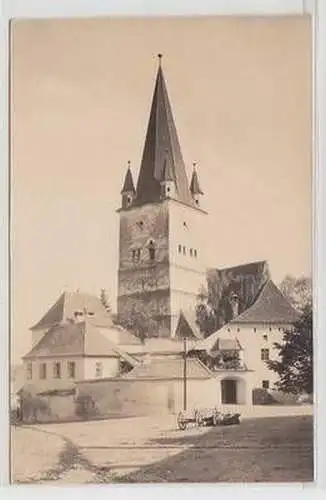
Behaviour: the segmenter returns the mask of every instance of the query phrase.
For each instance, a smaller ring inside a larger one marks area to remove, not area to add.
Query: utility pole
[[[187,340],[185,336],[184,338],[184,368],[183,379],[184,385],[183,383],[184,389],[183,396],[183,410],[186,411],[187,409]]]

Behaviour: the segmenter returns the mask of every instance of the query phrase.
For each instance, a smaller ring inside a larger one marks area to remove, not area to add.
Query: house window
[[[61,366],[60,362],[54,362],[53,367],[53,378],[58,379],[62,378],[61,377]]]
[[[102,362],[97,362],[95,366],[95,374],[96,378],[99,378],[103,376],[103,366]]]
[[[269,359],[269,349],[264,349],[266,348],[262,349],[261,350],[261,360],[264,361],[268,361]]]
[[[27,364],[27,379],[30,380],[32,379],[32,364],[31,362]]]
[[[68,378],[73,379],[75,378],[76,374],[76,364],[75,362],[71,362],[69,361],[67,365],[68,371]]]
[[[182,245],[179,244],[178,247],[178,252],[181,253],[182,251]]]
[[[272,332],[272,328],[270,326],[269,331]]]
[[[257,330],[257,329],[255,327],[253,330],[255,334]]]
[[[269,380],[263,380],[262,383],[262,388],[268,390],[270,386]]]
[[[39,371],[39,375],[40,379],[45,380],[46,378],[46,367],[47,369],[46,363],[41,363],[39,367],[40,373]]]
[[[237,328],[237,332],[240,332],[240,328]]]
[[[197,251],[195,248],[194,253],[194,257],[197,257]]]
[[[263,338],[266,342],[268,340],[268,336],[269,335],[265,334],[264,333]]]
[[[186,255],[186,248],[187,247],[183,246],[183,255]]]

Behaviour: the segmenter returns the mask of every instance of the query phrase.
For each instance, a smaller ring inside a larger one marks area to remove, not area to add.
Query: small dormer
[[[190,186],[190,190],[191,194],[196,206],[200,206],[201,202],[201,197],[203,193],[200,187],[196,168],[196,163],[193,163],[193,171]]]
[[[171,162],[166,159],[164,162],[163,173],[161,183],[161,195],[162,199],[166,199],[175,197],[175,192],[176,188],[174,175],[173,174]]]
[[[130,167],[130,161],[128,161],[128,167],[125,178],[123,187],[121,191],[122,199],[122,208],[127,209],[125,208],[129,208],[132,204],[136,193]]]

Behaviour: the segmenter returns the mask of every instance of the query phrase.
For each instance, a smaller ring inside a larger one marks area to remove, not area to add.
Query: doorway
[[[221,386],[222,404],[237,404],[237,381],[235,380],[230,379],[226,379],[221,381]]]

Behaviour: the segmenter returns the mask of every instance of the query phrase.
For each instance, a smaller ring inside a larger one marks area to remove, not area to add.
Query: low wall
[[[23,422],[40,422],[82,420],[102,418],[124,418],[128,417],[175,414],[184,408],[184,384],[182,379],[145,379],[109,378],[105,379],[80,381],[76,383],[75,394],[68,393],[33,396],[28,400],[23,411]],[[218,377],[208,379],[187,379],[187,409],[202,408],[209,408],[221,405],[221,381]]]
[[[117,416],[124,417],[139,416],[143,416],[166,413],[170,412],[170,398],[171,392],[169,383],[157,381],[156,382],[144,380],[125,380],[107,379],[94,382],[90,381],[85,381],[78,383],[78,398],[84,398],[91,397],[94,410],[94,416],[108,416],[112,417]]]
[[[74,394],[65,393],[63,394],[42,396],[27,394],[23,395],[21,401],[21,418],[24,423],[44,422],[63,421],[69,421],[78,419],[75,409],[75,398]]]

